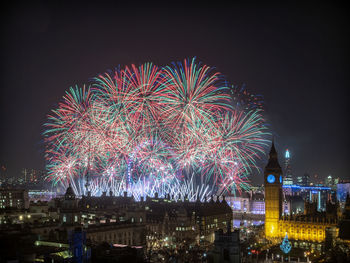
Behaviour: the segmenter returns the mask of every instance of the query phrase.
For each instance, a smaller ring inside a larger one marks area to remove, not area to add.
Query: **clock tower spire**
[[[274,238],[279,236],[279,220],[281,216],[282,210],[282,170],[280,165],[279,165],[277,152],[275,148],[274,141],[272,143],[269,155],[269,159],[264,172],[265,199],[265,234],[268,239]]]

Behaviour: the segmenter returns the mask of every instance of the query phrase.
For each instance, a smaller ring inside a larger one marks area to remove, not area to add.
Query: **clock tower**
[[[265,168],[264,175],[265,197],[265,234],[267,239],[275,238],[279,236],[279,220],[281,216],[282,208],[282,170],[279,164],[278,160],[278,156],[273,142],[270,150],[268,163]]]

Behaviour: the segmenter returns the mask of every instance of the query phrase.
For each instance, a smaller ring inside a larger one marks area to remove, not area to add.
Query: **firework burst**
[[[99,75],[92,79],[89,87],[71,88],[57,108],[48,117],[48,121],[45,125],[46,156],[49,179],[55,184],[67,185],[71,184],[77,194],[82,195],[89,191],[95,195],[110,191],[118,194],[125,190],[130,191],[137,198],[146,194],[152,195],[157,191],[160,195],[173,194],[187,194],[191,200],[202,199],[210,192],[233,192],[248,188],[248,176],[255,167],[256,162],[265,152],[268,134],[263,116],[261,100],[241,89],[228,87],[220,74],[193,59],[163,67],[158,67],[150,63],[122,68]]]

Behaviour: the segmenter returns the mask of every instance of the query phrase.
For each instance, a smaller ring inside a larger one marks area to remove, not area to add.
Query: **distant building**
[[[265,212],[265,208],[264,195],[263,193],[243,192],[242,192],[240,196],[227,196],[226,198],[227,202],[234,212],[246,213],[259,214],[264,214]]]
[[[286,149],[285,156],[285,164],[284,170],[283,185],[293,185],[293,177],[291,167],[291,160],[290,153],[288,149]]]
[[[346,201],[347,195],[348,194],[350,194],[350,181],[342,181],[337,184],[337,199],[340,203],[342,208],[344,207]]]
[[[333,187],[334,183],[334,179],[333,181],[332,175],[328,175],[330,176],[326,177],[325,182],[325,186],[329,187]]]
[[[46,175],[46,174],[45,170],[31,169],[27,168],[23,168],[22,171],[22,176],[20,179],[21,182],[26,183],[30,183],[41,182],[45,179]]]
[[[23,189],[4,188],[0,188],[0,209],[3,208],[29,209],[29,200],[28,191]]]
[[[302,176],[298,176],[297,179],[297,185],[302,186],[310,186],[311,181],[310,180],[310,175],[307,173],[306,173]]]
[[[310,186],[290,185],[283,185],[282,187],[284,191],[284,189],[288,189],[288,195],[285,196],[301,196],[304,200],[308,200],[313,202],[317,202],[317,210],[320,211],[325,211],[327,202],[329,201],[336,202],[335,191],[331,189],[333,188],[323,186],[323,185]]]

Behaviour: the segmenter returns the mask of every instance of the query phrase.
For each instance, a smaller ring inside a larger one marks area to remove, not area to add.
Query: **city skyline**
[[[11,176],[19,175],[23,167],[44,169],[44,146],[42,132],[46,117],[68,89],[76,84],[82,84],[99,73],[123,64],[150,62],[163,66],[172,61],[178,61],[195,56],[205,64],[213,66],[235,85],[244,86],[250,92],[264,97],[267,118],[282,163],[284,150],[288,148],[291,154],[291,163],[294,179],[306,172],[324,177],[330,175],[347,180],[349,139],[346,134],[346,74],[348,67],[344,59],[348,42],[345,13],[335,5],[318,4],[314,9],[312,5],[297,6],[252,6],[239,4],[227,8],[209,9],[146,9],[115,6],[111,9],[95,3],[89,5],[71,4],[73,6],[38,3],[31,6],[21,3],[8,6],[3,12],[2,25],[5,40],[2,44],[3,66],[3,83],[1,101],[1,117],[4,128],[1,134],[1,165],[6,165]],[[252,178],[253,183],[262,183],[263,178],[261,174]],[[117,16],[111,16],[112,10],[119,11]]]

